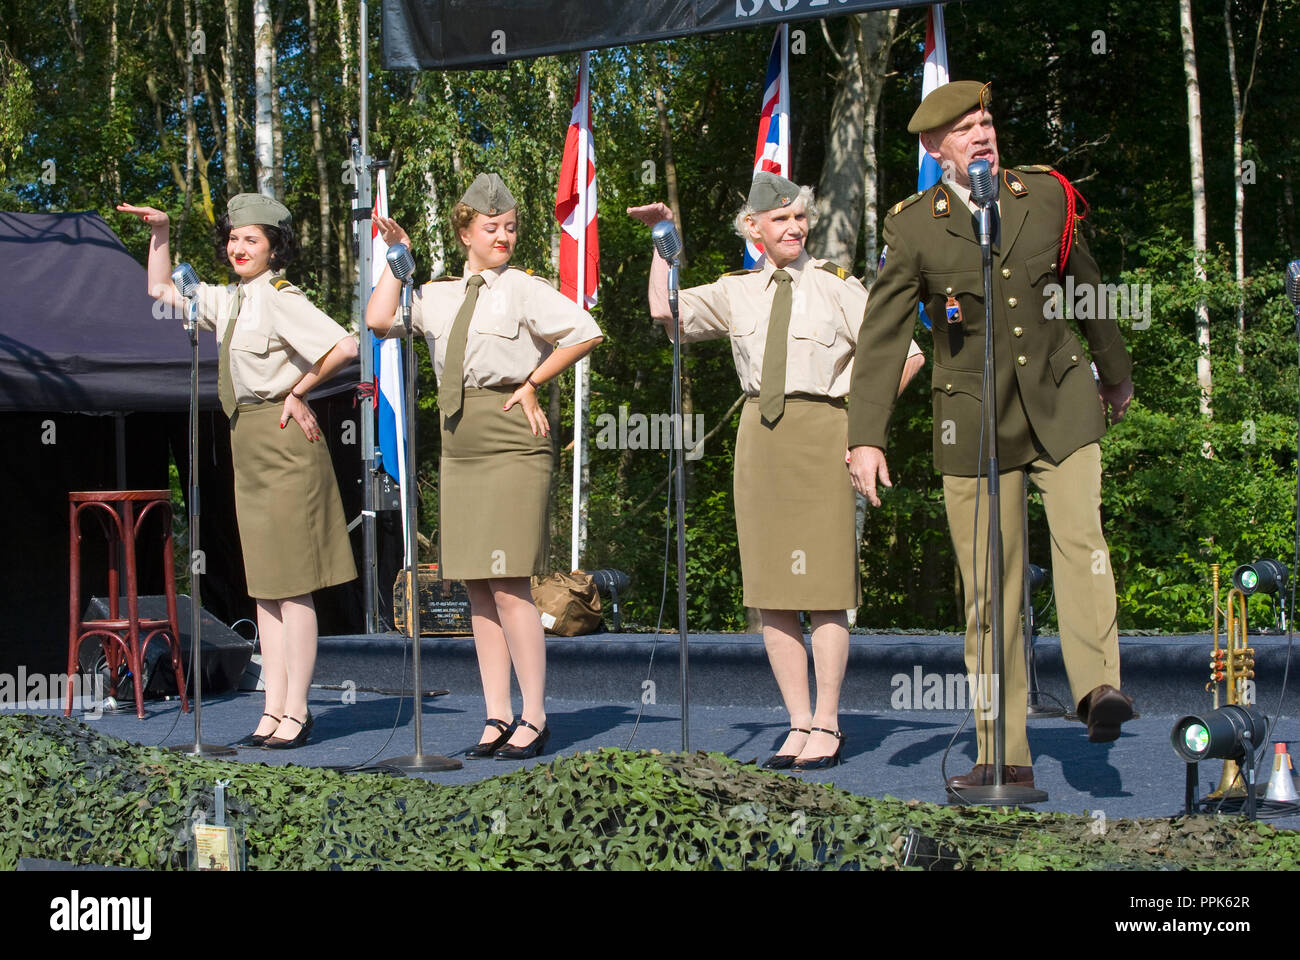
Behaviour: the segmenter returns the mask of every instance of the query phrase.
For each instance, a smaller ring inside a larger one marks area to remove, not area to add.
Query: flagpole
[[[371,221],[373,200],[371,185],[371,158],[369,154],[368,53],[368,0],[359,0],[359,156],[354,157],[358,204],[355,226],[358,242],[357,320],[362,384],[374,384],[373,353],[373,335],[363,319],[372,285],[372,263]],[[376,600],[377,593],[374,464],[374,400],[370,392],[363,392],[361,404],[362,512],[363,568],[361,574],[363,594],[365,633],[377,633]]]
[[[583,52],[580,56],[579,91],[578,95],[581,119],[578,130],[577,167],[578,189],[577,222],[578,230],[577,265],[575,299],[578,306],[585,311],[586,253],[588,222],[588,206],[589,100],[588,83],[589,53]],[[575,367],[574,430],[574,467],[572,491],[571,570],[580,570],[581,550],[585,546],[586,532],[583,496],[583,470],[586,458],[584,427],[590,361],[584,356]]]

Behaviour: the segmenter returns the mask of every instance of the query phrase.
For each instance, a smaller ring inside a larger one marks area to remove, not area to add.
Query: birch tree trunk
[[[222,91],[225,108],[223,163],[228,194],[233,195],[243,191],[238,152],[238,120],[241,115],[240,102],[234,80],[235,64],[238,54],[238,3],[234,0],[224,0],[224,44],[222,60]]]
[[[119,62],[120,56],[118,26],[118,0],[113,0],[110,10],[110,52],[109,107],[110,122],[114,122],[116,110]],[[120,174],[119,159],[114,155],[110,160],[109,183],[114,196],[120,196],[122,192]]]
[[[864,121],[863,154],[863,192],[865,264],[863,279],[868,285],[873,281],[878,267],[879,164],[877,150],[881,95],[888,74],[893,41],[897,30],[898,9],[863,14],[861,54],[863,78],[867,99]],[[851,269],[851,261],[844,265]]]
[[[274,43],[269,0],[253,0],[255,111],[255,146],[257,191],[267,196],[276,197],[274,153],[272,129],[272,98]]]
[[[1200,96],[1190,0],[1179,0],[1180,22],[1187,95],[1189,146],[1192,188],[1193,214],[1193,239],[1195,254],[1195,275],[1199,283],[1206,283],[1207,277],[1205,262],[1208,248],[1204,158],[1202,140]],[[1199,351],[1197,362],[1197,379],[1200,390],[1200,412],[1206,418],[1212,417],[1211,393],[1212,387],[1210,352],[1210,323],[1208,302],[1201,298],[1196,307],[1196,328]]]
[[[341,84],[344,91],[348,90],[350,83],[350,72],[354,54],[353,49],[351,28],[352,23],[346,0],[336,0],[337,6],[340,51],[341,55]]]
[[[320,259],[320,266],[318,278],[324,301],[328,303],[330,294],[330,271],[329,267],[331,196],[321,125],[321,105],[319,91],[322,85],[319,73],[319,59],[317,9],[316,0],[308,0],[308,22],[310,69],[312,88],[310,103],[313,151],[318,177],[320,234],[318,239]]]

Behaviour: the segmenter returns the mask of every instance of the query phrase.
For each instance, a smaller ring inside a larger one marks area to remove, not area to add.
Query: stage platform
[[[1205,686],[1211,646],[1207,636],[1122,637],[1123,688],[1136,698],[1140,715],[1113,744],[1090,744],[1083,724],[1062,719],[1030,721],[1036,783],[1050,799],[1036,808],[1082,814],[1101,810],[1107,818],[1170,816],[1183,809],[1184,767],[1170,747],[1169,733],[1177,717],[1211,709]],[[935,697],[937,675],[947,696],[956,687],[945,678],[963,672],[959,635],[854,635],[840,721],[847,738],[842,767],[799,776],[862,794],[944,802],[942,760],[965,712]],[[581,638],[548,638],[548,715],[553,733],[546,759],[604,746],[680,751],[678,638],[667,635],[607,634]],[[408,644],[399,635],[322,637],[310,705],[316,721],[311,744],[293,751],[240,750],[237,761],[332,766],[362,765],[413,751]],[[758,635],[692,635],[690,650],[692,750],[720,751],[742,761],[765,759],[784,738],[785,719]],[[424,638],[421,649],[423,685],[428,693],[423,702],[424,752],[459,757],[481,732],[483,709],[472,640]],[[193,720],[172,701],[148,701],[143,722],[130,712],[87,721],[103,733],[142,743],[169,746],[193,741]],[[227,693],[205,700],[203,734],[208,743],[232,743],[252,730],[262,710],[261,693]],[[1251,637],[1256,652],[1259,705],[1271,718],[1276,712],[1286,654],[1286,638]],[[1044,637],[1037,645],[1042,690],[1069,703],[1057,638]],[[520,763],[464,759],[464,768],[428,778],[445,785],[471,782],[511,771]],[[1300,723],[1296,722],[1299,672],[1290,685],[1273,736],[1300,750]],[[965,772],[974,761],[974,736],[968,723],[947,755],[947,774]],[[1221,765],[1213,760],[1200,769],[1202,796],[1216,785]],[[1300,816],[1273,821],[1279,826],[1300,829]]]

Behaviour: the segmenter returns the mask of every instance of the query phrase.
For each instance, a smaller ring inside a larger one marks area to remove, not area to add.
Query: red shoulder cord
[[[1058,261],[1058,278],[1064,277],[1073,243],[1076,220],[1084,220],[1091,208],[1087,200],[1069,181],[1065,176],[1055,170],[1047,171],[1060,182],[1064,190],[1066,205],[1065,225],[1061,240]],[[1084,212],[1081,216],[1076,213],[1076,200],[1083,202]]]

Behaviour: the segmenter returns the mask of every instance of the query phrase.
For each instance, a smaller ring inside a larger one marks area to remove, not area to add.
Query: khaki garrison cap
[[[799,196],[800,187],[791,181],[771,172],[760,171],[754,175],[747,201],[748,205],[756,212],[764,212],[774,209],[786,207]]]
[[[255,193],[240,193],[228,201],[227,212],[232,229],[255,225],[278,227],[285,221],[291,221],[291,214],[284,205],[270,197]]]
[[[497,173],[480,173],[462,197],[460,202],[487,216],[496,216],[513,209],[517,206],[516,201]]]
[[[918,134],[943,126],[959,118],[968,112],[980,107],[987,109],[991,99],[990,84],[976,81],[955,81],[940,86],[925,97],[910,120],[907,129],[909,133]]]

